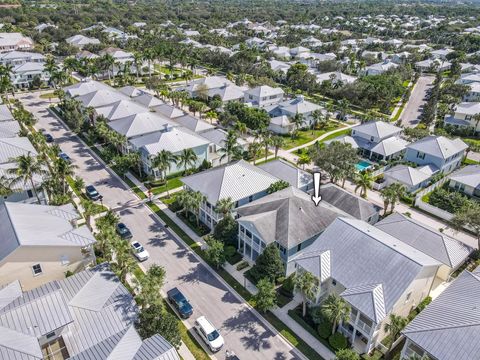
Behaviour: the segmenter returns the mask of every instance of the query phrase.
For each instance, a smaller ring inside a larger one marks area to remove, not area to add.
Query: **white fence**
[[[447,221],[450,221],[454,216],[453,214],[449,212],[429,204],[422,201],[421,197],[415,199],[415,206],[429,213]]]

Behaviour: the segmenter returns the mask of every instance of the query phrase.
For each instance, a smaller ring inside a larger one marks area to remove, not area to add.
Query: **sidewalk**
[[[319,354],[324,360],[331,360],[335,358],[335,354],[294,320],[288,315],[288,311],[297,307],[302,301],[298,293],[296,294],[293,300],[282,308],[276,307],[270,311],[294,332],[299,337]],[[253,284],[242,274],[250,268],[250,267],[240,271],[236,270],[236,267],[228,263],[223,266],[226,271],[248,290],[252,294],[256,294],[258,291],[254,284]]]

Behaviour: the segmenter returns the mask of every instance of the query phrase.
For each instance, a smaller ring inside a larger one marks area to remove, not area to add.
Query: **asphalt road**
[[[432,76],[420,76],[415,85],[408,101],[400,117],[403,126],[408,127],[414,127],[418,124],[420,116],[422,112],[421,108],[425,103],[424,99],[426,95],[426,91],[431,87],[433,82],[435,78]]]
[[[142,264],[147,267],[155,263],[164,266],[167,274],[164,288],[165,292],[171,288],[178,287],[190,301],[195,310],[193,316],[185,322],[187,327],[191,327],[196,317],[204,314],[219,330],[225,340],[225,347],[213,357],[217,359],[225,359],[225,350],[232,350],[242,359],[271,359],[284,360],[301,358],[296,351],[276,332],[270,330],[243,301],[230,292],[227,286],[204,265],[194,252],[188,249],[171,234],[150,211],[112,172],[97,161],[93,152],[82,144],[79,138],[69,131],[53,116],[46,109],[50,102],[39,98],[37,92],[17,95],[27,109],[33,113],[38,120],[37,128],[43,128],[52,135],[63,151],[69,155],[77,167],[76,173],[84,179],[86,184],[93,184],[104,197],[104,203],[117,211],[122,220],[131,230],[135,239],[141,242],[150,254],[150,259]]]

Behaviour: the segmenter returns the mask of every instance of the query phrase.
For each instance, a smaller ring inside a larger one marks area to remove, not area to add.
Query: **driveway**
[[[409,99],[400,117],[401,122],[403,126],[408,127],[415,127],[419,122],[422,111],[421,107],[427,102],[423,100],[425,98],[427,90],[432,87],[433,82],[436,78],[433,76],[420,76],[412,91]]]
[[[175,239],[142,202],[108,169],[97,160],[94,153],[87,147],[72,133],[63,127],[59,121],[46,110],[49,103],[38,97],[39,93],[30,93],[17,96],[28,110],[32,112],[38,120],[36,127],[44,129],[53,136],[64,152],[70,156],[77,167],[76,173],[84,179],[86,184],[93,184],[104,197],[104,203],[116,211],[131,230],[135,239],[141,242],[150,253],[150,259],[143,264],[147,268],[155,263],[163,266],[166,270],[165,291],[173,287],[178,287],[190,301],[194,309],[194,316],[186,321],[186,326],[191,327],[196,317],[204,315],[218,328],[225,339],[225,347],[213,358],[224,359],[226,350],[232,350],[243,359],[299,359],[303,358],[275,331],[269,329],[244,302],[229,291],[228,287],[203,264],[196,254]]]

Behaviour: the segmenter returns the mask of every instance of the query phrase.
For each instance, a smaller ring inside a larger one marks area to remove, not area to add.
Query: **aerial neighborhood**
[[[474,2],[404,1],[277,2],[213,0],[169,3],[160,1],[50,1],[10,0],[0,2],[0,360],[114,359],[139,360],[275,359],[290,360],[480,360],[480,65],[480,6]]]

